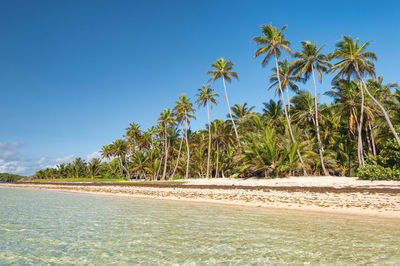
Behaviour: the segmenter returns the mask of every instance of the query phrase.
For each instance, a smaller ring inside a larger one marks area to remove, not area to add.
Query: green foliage
[[[26,176],[23,176],[15,174],[4,173],[0,173],[0,182],[13,182],[26,178]]]
[[[383,147],[380,154],[376,156],[370,156],[366,161],[365,167],[360,167],[357,174],[360,179],[367,180],[400,180],[400,150],[397,144],[393,140],[389,140]]]
[[[319,175],[323,174],[352,176],[356,173],[362,179],[374,180],[381,179],[400,180],[400,151],[393,141],[386,142],[395,135],[388,126],[390,119],[395,123],[394,128],[400,129],[400,92],[396,83],[383,84],[383,77],[375,78],[375,63],[378,57],[367,49],[371,42],[362,43],[346,35],[337,43],[334,51],[327,56],[321,53],[322,47],[307,41],[301,42],[301,51],[293,51],[294,61],[290,58],[292,51],[284,33],[286,26],[279,28],[270,24],[261,26],[261,35],[252,39],[256,45],[255,58],[262,57],[262,66],[266,66],[272,58],[274,65],[271,73],[266,73],[270,83],[266,87],[275,88],[281,98],[278,102],[268,98],[261,113],[257,113],[255,107],[244,104],[230,104],[225,83],[239,78],[231,60],[221,58],[211,64],[212,69],[206,73],[211,76],[210,81],[222,80],[222,86],[211,89],[208,84],[197,90],[196,99],[199,108],[206,107],[208,120],[205,128],[193,132],[189,126],[191,119],[195,119],[196,110],[187,94],[180,95],[173,108],[165,108],[158,118],[157,124],[145,130],[140,130],[140,125],[133,122],[126,128],[123,137],[103,146],[101,153],[106,162],[97,159],[87,162],[79,158],[70,163],[38,171],[33,177],[40,180],[101,181],[111,180],[138,179],[153,182],[186,178],[212,178],[236,176],[277,177],[292,175]],[[321,79],[326,72],[337,72],[332,81],[332,87],[328,92],[318,91],[314,81],[314,94],[310,93],[308,88],[299,86],[311,77]],[[220,119],[210,120],[212,106],[217,104],[218,91],[223,89],[229,112],[227,121]],[[318,97],[324,93],[332,98],[332,104],[318,104]],[[284,52],[287,57],[282,61],[277,61]],[[252,88],[240,88],[247,93]],[[368,157],[364,168],[364,157]]]

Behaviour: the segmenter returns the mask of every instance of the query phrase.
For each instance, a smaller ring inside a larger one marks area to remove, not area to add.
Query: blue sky
[[[231,58],[241,79],[228,86],[231,104],[245,102],[256,107],[255,111],[261,111],[263,103],[274,97],[273,91],[267,91],[267,81],[272,65],[262,68],[259,60],[252,60],[256,46],[249,40],[260,34],[259,25],[271,23],[278,26],[288,25],[286,36],[293,50],[299,50],[299,41],[306,40],[326,45],[324,51],[328,53],[333,50],[335,42],[343,35],[358,37],[361,41],[374,40],[369,49],[377,53],[379,59],[376,65],[378,75],[384,74],[384,82],[399,81],[400,69],[396,63],[400,61],[398,46],[400,39],[400,4],[395,1],[205,1],[88,1],[40,1],[3,0],[0,12],[0,87],[1,91],[0,118],[0,172],[31,174],[39,168],[69,161],[78,156],[87,159],[92,158],[101,147],[120,137],[130,122],[135,121],[144,129],[154,124],[163,108],[173,107],[174,102],[182,92],[193,98],[197,89],[209,79],[205,73],[210,69],[210,64],[220,57]],[[226,118],[227,109],[225,99],[220,96],[219,105],[212,110],[212,118]],[[202,109],[196,113],[197,119],[190,125],[196,130],[206,124],[206,111]],[[330,76],[324,76],[324,82],[318,85],[321,93],[329,89]],[[211,85],[223,96],[222,85],[218,82]],[[312,89],[308,82],[302,89]],[[322,101],[331,101],[326,97],[322,97]]]

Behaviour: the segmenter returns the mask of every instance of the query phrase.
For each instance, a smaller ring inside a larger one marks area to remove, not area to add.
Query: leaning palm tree
[[[320,161],[321,161],[321,166],[325,175],[330,175],[326,168],[324,162],[323,154],[324,148],[321,141],[319,125],[318,114],[318,101],[317,88],[316,86],[314,68],[318,74],[319,81],[322,82],[322,72],[327,72],[332,65],[328,60],[328,57],[325,55],[320,53],[324,46],[317,48],[317,43],[313,44],[308,41],[301,42],[302,46],[302,52],[297,52],[293,55],[297,58],[292,63],[294,70],[294,74],[298,74],[298,76],[304,76],[307,81],[312,74],[313,83],[314,87],[314,105],[315,113],[314,111],[315,119],[314,118],[315,125],[318,145]]]
[[[377,60],[377,56],[372,52],[365,51],[371,42],[371,40],[359,46],[358,39],[353,40],[350,36],[345,36],[336,44],[336,48],[334,52],[330,54],[330,57],[340,60],[331,69],[332,72],[338,70],[338,74],[333,79],[337,79],[341,77],[346,77],[348,78],[353,75],[356,75],[362,86],[360,86],[362,99],[359,125],[362,125],[363,121],[364,95],[363,90],[365,90],[368,95],[381,110],[399,146],[400,146],[400,139],[392,124],[389,116],[385,109],[370,92],[366,85],[365,81],[363,77],[369,74],[373,77],[375,76],[375,64],[370,60]],[[364,164],[362,152],[362,147],[361,130],[358,131],[358,152],[360,165],[363,166]]]
[[[184,94],[183,94],[179,96],[179,100],[177,101],[176,102],[176,107],[175,105],[174,110],[176,113],[177,119],[179,123],[185,122],[185,137],[187,148],[187,161],[185,177],[187,180],[189,176],[190,150],[188,136],[188,130],[189,118],[196,118],[193,114],[194,110],[192,103],[190,102],[190,98],[189,98]]]
[[[257,45],[261,45],[263,47],[258,48],[255,53],[255,58],[261,55],[266,54],[262,62],[262,66],[266,66],[272,55],[275,59],[275,64],[276,76],[278,80],[279,90],[281,95],[286,119],[291,139],[294,144],[296,143],[289,119],[288,113],[285,102],[282,89],[282,85],[280,77],[278,62],[278,58],[281,54],[281,49],[282,49],[292,54],[292,53],[289,47],[290,43],[289,41],[285,40],[285,36],[283,33],[287,26],[285,26],[281,29],[276,28],[271,24],[267,25],[261,25],[261,28],[263,35],[261,36],[254,37],[253,40]],[[307,174],[304,162],[300,153],[297,149],[297,154],[302,165],[303,171],[306,176]]]
[[[212,75],[212,77],[208,80],[211,81],[211,80],[215,81],[218,79],[222,78],[225,94],[231,120],[235,133],[235,135],[239,145],[240,147],[240,141],[237,130],[236,125],[232,116],[232,112],[231,110],[226,87],[225,80],[231,83],[231,77],[238,79],[238,76],[236,72],[232,71],[232,69],[234,65],[231,61],[232,60],[226,60],[223,58],[219,58],[216,62],[211,64],[211,66],[216,69],[215,70],[211,70],[206,73]]]
[[[299,90],[298,86],[297,86],[296,82],[302,82],[306,81],[303,78],[293,74],[294,67],[289,63],[288,58],[284,58],[286,59],[278,62],[279,68],[278,72],[280,75],[281,85],[282,87],[286,87],[287,103],[287,107],[289,115],[290,115],[290,103],[289,88],[294,92],[298,92]],[[275,93],[279,95],[280,93],[278,80],[275,67],[271,70],[275,72],[270,77],[270,81],[271,85],[270,85],[269,89],[276,87],[276,89]]]
[[[169,109],[165,109],[160,115],[159,119],[161,128],[162,132],[163,130],[164,147],[165,151],[164,166],[162,178],[164,181],[166,177],[167,164],[168,160],[168,142],[167,129],[168,125],[174,125],[175,123],[175,119],[174,115],[176,115]]]
[[[217,104],[217,97],[220,96],[216,93],[214,93],[214,90],[208,85],[203,85],[201,89],[200,87],[198,90],[196,104],[197,102],[199,107],[203,106],[203,107],[207,106],[208,122],[208,133],[209,137],[208,150],[207,163],[207,167],[206,178],[209,178],[210,161],[211,145],[211,135],[210,114],[210,108],[212,108],[212,104]]]

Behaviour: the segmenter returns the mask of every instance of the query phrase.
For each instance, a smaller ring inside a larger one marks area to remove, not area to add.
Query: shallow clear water
[[[315,264],[353,265],[358,264],[400,264],[400,227],[399,222],[387,220],[345,217],[238,207],[232,207],[206,204],[129,198],[125,197],[69,193],[44,190],[0,188],[0,264],[139,264],[150,265],[173,264]]]

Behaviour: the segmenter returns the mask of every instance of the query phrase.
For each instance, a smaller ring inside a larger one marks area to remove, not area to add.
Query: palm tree
[[[136,151],[132,154],[133,166],[133,171],[136,172],[136,177],[140,178],[143,177],[146,179],[146,175],[145,173],[148,157],[147,157],[145,152],[138,150],[140,151]]]
[[[341,60],[330,69],[334,71],[338,70],[338,74],[333,79],[337,79],[340,77],[346,77],[350,78],[352,75],[356,75],[361,84],[361,94],[362,98],[360,119],[359,123],[361,128],[363,121],[364,95],[364,89],[368,95],[381,110],[399,146],[400,146],[400,139],[393,126],[389,116],[385,109],[370,92],[367,87],[363,76],[370,75],[373,77],[375,76],[375,64],[370,60],[377,60],[377,56],[372,52],[365,51],[371,42],[371,40],[359,46],[358,39],[354,40],[349,36],[344,36],[343,39],[336,44],[336,48],[334,52],[330,54],[330,57]],[[361,130],[358,131],[358,152],[360,165],[363,166],[364,162],[362,152],[362,147]]]
[[[231,108],[233,113],[233,118],[236,120],[240,120],[245,116],[253,112],[251,111],[256,107],[254,106],[248,107],[246,102],[243,104],[236,104]]]
[[[232,134],[232,129],[229,123],[227,123],[221,119],[217,119],[219,120],[215,120],[211,123],[211,127],[212,141],[213,142],[216,149],[216,165],[215,178],[219,177],[219,166],[220,148],[226,147],[234,143],[234,138]]]
[[[87,166],[87,170],[89,177],[93,179],[93,178],[100,177],[101,175],[101,170],[100,165],[101,167],[101,162],[99,158],[95,158],[90,161]]]
[[[211,135],[210,114],[210,108],[212,108],[212,104],[217,104],[217,97],[220,96],[216,93],[214,93],[214,90],[208,85],[203,85],[202,88],[198,88],[198,94],[196,94],[197,97],[196,104],[197,102],[199,107],[203,106],[203,107],[207,106],[208,122],[208,135],[209,141],[208,146],[207,167],[206,178],[209,178],[210,161],[211,147]]]
[[[132,122],[126,130],[125,136],[128,140],[130,153],[134,153],[132,152],[138,148],[139,140],[141,137],[142,133],[140,129],[140,125],[139,125],[134,122]]]
[[[78,157],[77,159],[76,157],[72,164],[74,173],[74,177],[76,178],[80,178],[84,177],[86,168],[86,162],[82,159]]]
[[[168,146],[168,142],[167,129],[168,125],[174,125],[175,123],[175,114],[169,109],[165,109],[160,115],[159,119],[161,128],[162,132],[163,131],[165,155],[164,162],[164,166],[162,178],[164,180],[166,179],[166,175],[168,156],[168,151],[169,147]]]
[[[268,103],[264,102],[263,105],[264,105],[263,112],[263,117],[269,120],[273,124],[276,126],[280,123],[280,120],[283,115],[282,108],[282,104],[280,100],[279,99],[276,103],[275,101],[271,99]]]
[[[215,81],[221,78],[222,78],[225,94],[230,117],[235,133],[235,135],[239,145],[240,147],[240,141],[235,123],[233,119],[229,101],[226,87],[225,80],[231,83],[231,77],[238,79],[238,76],[236,72],[232,71],[232,69],[234,65],[231,61],[232,60],[226,60],[223,58],[219,58],[217,61],[211,64],[211,67],[215,68],[217,70],[211,70],[206,73],[212,75],[212,77],[208,80],[211,81],[211,80]]]
[[[178,155],[177,157],[175,166],[172,174],[171,177],[174,177],[179,164],[180,157],[183,143],[184,138],[182,137],[180,141],[180,143],[178,151]]]
[[[322,82],[322,72],[327,72],[329,68],[332,64],[328,61],[328,57],[320,52],[324,46],[317,48],[317,43],[312,44],[308,41],[301,42],[302,46],[302,52],[297,52],[293,55],[297,58],[292,63],[294,70],[294,74],[298,74],[300,76],[304,76],[307,81],[311,74],[312,76],[314,88],[314,103],[315,113],[314,111],[315,119],[315,125],[321,166],[325,175],[330,175],[325,166],[323,154],[324,150],[321,140],[320,133],[318,115],[318,100],[317,89],[315,79],[314,68],[318,74],[319,81]]]
[[[195,118],[195,117],[192,113],[195,111],[191,102],[190,103],[190,98],[187,98],[185,94],[183,94],[179,96],[179,100],[177,101],[176,102],[176,106],[174,107],[174,111],[176,111],[176,114],[178,122],[181,123],[185,120],[185,137],[187,148],[187,162],[185,178],[188,179],[189,175],[190,152],[190,150],[188,136],[188,130],[189,118]]]
[[[126,158],[126,156],[128,152],[128,144],[125,140],[119,139],[118,139],[111,143],[111,148],[112,154],[118,158],[120,165],[120,172],[122,176],[123,174],[123,169],[125,168],[126,173],[127,171],[127,176],[128,180],[130,178],[129,167],[125,167],[124,168],[123,161],[124,160],[127,165]]]
[[[290,104],[289,87],[293,92],[297,92],[299,89],[296,83],[297,82],[304,82],[305,80],[297,75],[293,75],[293,68],[291,64],[289,62],[287,58],[286,57],[284,61],[280,61],[278,62],[279,68],[278,72],[280,75],[281,85],[282,87],[286,87],[287,101],[287,105],[289,116],[290,114]],[[270,81],[271,85],[270,85],[269,89],[276,87],[276,91],[275,93],[279,95],[280,93],[278,80],[275,67],[271,70],[275,72],[270,77]]]
[[[287,26],[285,26],[280,30],[277,28],[272,26],[272,24],[267,25],[261,25],[263,36],[258,36],[253,38],[253,41],[258,45],[262,45],[262,47],[258,48],[255,53],[255,58],[261,55],[266,54],[262,62],[262,66],[266,66],[268,62],[272,55],[274,56],[275,60],[275,64],[276,76],[278,80],[279,90],[282,98],[282,102],[284,106],[284,110],[291,139],[294,144],[296,143],[291,126],[289,119],[288,113],[285,102],[282,89],[282,85],[279,72],[278,58],[281,54],[281,48],[291,54],[292,53],[289,47],[290,43],[289,41],[285,40],[285,36],[283,33]],[[302,165],[304,174],[308,175],[304,166],[304,162],[299,151],[297,149],[297,154]]]

